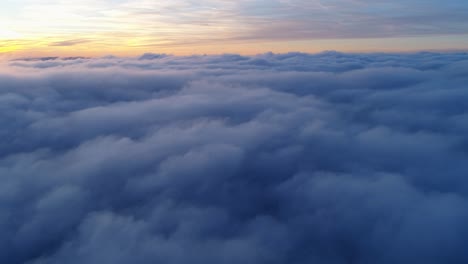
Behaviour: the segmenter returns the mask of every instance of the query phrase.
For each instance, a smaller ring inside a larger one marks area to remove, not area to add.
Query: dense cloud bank
[[[162,54],[146,54],[140,58],[46,58],[9,61],[2,66],[0,78],[0,263],[57,264],[199,263],[288,264],[318,263],[322,264],[468,263],[468,86],[468,53],[366,54],[346,54],[327,52],[319,54],[266,54],[250,57],[235,55],[176,57]]]

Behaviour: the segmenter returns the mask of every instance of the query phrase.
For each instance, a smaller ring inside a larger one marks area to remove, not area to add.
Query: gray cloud
[[[468,131],[467,53],[357,54],[327,52],[318,54],[263,54],[251,57],[232,54],[181,57],[148,53],[139,58],[87,58],[22,59],[8,62],[0,76],[0,179],[0,247],[0,262],[38,264],[71,263],[336,263],[467,263],[468,255],[465,250],[468,214],[468,183],[467,179]]]
[[[465,2],[456,0],[449,3],[443,3],[439,1],[378,1],[356,0],[350,1],[334,0],[312,1],[307,2],[294,0],[283,1],[279,0],[272,1],[255,1],[239,4],[239,12],[245,17],[243,21],[251,31],[238,35],[242,39],[266,39],[273,40],[308,39],[391,38],[451,35],[464,35],[468,33],[465,26],[468,22],[468,7]]]
[[[81,39],[78,39],[74,40],[68,40],[56,42],[51,43],[50,46],[73,46],[85,43],[90,42],[89,40]]]

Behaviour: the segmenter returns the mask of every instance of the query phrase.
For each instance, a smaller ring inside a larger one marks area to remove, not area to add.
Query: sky
[[[4,54],[88,56],[115,54],[120,55],[133,55],[148,52],[168,53],[177,55],[230,53],[255,54],[268,51],[279,52],[297,51],[308,52],[317,52],[325,50],[336,50],[350,52],[384,51],[445,50],[466,50],[468,46],[468,2],[464,0],[396,0],[392,1],[376,0],[246,0],[231,1],[223,0],[161,0],[157,1],[143,0],[78,0],[74,1],[54,0],[3,0],[0,9],[0,52]]]
[[[256,1],[198,0],[0,0],[0,263],[10,264],[240,264],[417,264],[468,264],[468,30],[468,0],[260,0]]]

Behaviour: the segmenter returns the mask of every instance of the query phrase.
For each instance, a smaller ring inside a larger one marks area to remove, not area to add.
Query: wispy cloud
[[[86,43],[91,41],[89,40],[81,39],[77,39],[75,40],[69,40],[54,42],[49,45],[54,46],[72,46],[81,44]]]

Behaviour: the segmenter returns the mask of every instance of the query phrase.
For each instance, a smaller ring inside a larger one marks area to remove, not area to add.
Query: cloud
[[[331,51],[317,54],[292,53],[282,54],[195,56],[182,57],[147,53],[139,58],[71,58],[21,59],[3,63],[0,78],[0,216],[0,262],[42,264],[69,263],[327,263],[467,263],[468,256],[465,252],[468,214],[468,164],[468,130],[467,53],[348,54]]]
[[[51,46],[73,46],[85,43],[90,42],[89,40],[81,39],[78,39],[74,40],[69,40],[54,42],[49,45]]]

